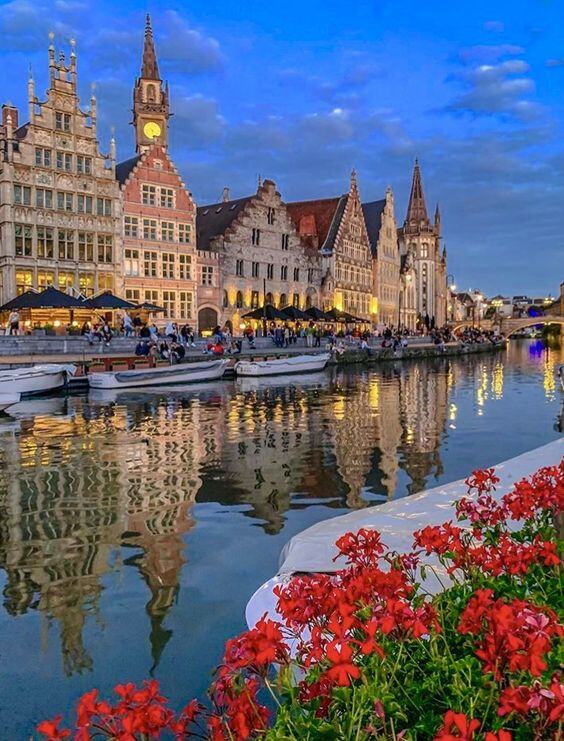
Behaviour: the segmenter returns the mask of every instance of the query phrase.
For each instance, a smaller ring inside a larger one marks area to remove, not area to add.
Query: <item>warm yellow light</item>
[[[28,320],[24,322],[24,326],[28,327],[31,326],[31,322],[32,321]]]
[[[375,315],[376,314],[378,313],[378,298],[373,296],[371,299],[371,313]]]
[[[246,324],[245,323],[241,323],[239,326],[239,329],[244,330],[246,328]]]
[[[77,327],[78,325],[78,323],[75,319],[72,323],[73,328],[74,327]]]
[[[338,311],[342,311],[343,309],[344,302],[343,301],[343,296],[341,292],[335,292],[334,297],[334,308],[338,310]]]
[[[56,327],[60,327],[61,323],[60,320],[55,320],[54,322],[54,326]]]
[[[450,287],[450,289],[453,293],[456,289],[456,286],[457,285],[453,284]]]

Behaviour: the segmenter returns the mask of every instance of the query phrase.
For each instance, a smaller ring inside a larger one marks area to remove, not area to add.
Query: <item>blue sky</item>
[[[394,189],[397,221],[403,222],[414,156],[419,156],[429,211],[440,201],[450,271],[459,286],[478,288],[487,293],[555,293],[564,277],[564,97],[564,2],[560,0],[474,0],[470,2],[328,0],[155,2],[68,0],[15,0],[0,3],[0,45],[3,69],[12,70],[0,89],[2,97],[25,109],[27,69],[32,64],[39,94],[47,85],[47,33],[54,29],[57,47],[67,47],[70,36],[76,36],[82,100],[87,101],[92,80],[98,87],[101,147],[106,149],[111,125],[116,127],[119,157],[124,160],[133,152],[130,106],[132,84],[139,68],[145,12],[151,12],[162,76],[170,81],[172,102],[171,152],[198,204],[218,200],[225,184],[234,198],[254,191],[258,174],[275,180],[285,200],[331,196],[347,190],[350,167],[356,167],[363,200],[381,198],[388,183]]]

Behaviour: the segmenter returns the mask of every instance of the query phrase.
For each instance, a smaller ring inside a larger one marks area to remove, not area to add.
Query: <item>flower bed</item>
[[[544,468],[518,484],[498,503],[492,494],[498,481],[492,469],[474,472],[467,480],[468,496],[456,503],[456,521],[416,531],[412,551],[404,555],[388,551],[374,529],[345,534],[337,543],[345,567],[339,573],[298,576],[277,590],[279,622],[263,617],[254,628],[227,642],[224,659],[211,686],[208,706],[192,700],[178,715],[171,712],[155,681],[116,686],[116,702],[101,701],[96,690],[83,696],[78,706],[74,732],[61,728],[61,716],[37,726],[41,737],[46,740],[108,738],[130,741],[161,738],[266,739],[413,739],[501,741],[562,738],[564,714],[564,687],[561,676],[564,597],[558,533],[564,502],[564,461],[557,467]],[[451,579],[437,596],[426,592],[426,577],[434,558]]]

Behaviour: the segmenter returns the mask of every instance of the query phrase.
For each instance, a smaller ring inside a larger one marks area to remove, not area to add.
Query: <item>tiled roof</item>
[[[386,204],[386,199],[379,200],[362,204],[363,212],[371,249],[373,256],[376,256],[377,252],[377,246],[381,225],[382,214]]]
[[[290,203],[286,204],[288,212],[295,224],[299,234],[303,237],[316,237],[319,249],[325,252],[331,252],[335,241],[340,223],[347,203],[348,195],[344,195],[339,197]]]
[[[120,184],[120,185],[124,185],[127,179],[141,158],[141,155],[137,155],[116,165],[116,178]]]
[[[197,248],[203,250],[208,250],[210,246],[210,242],[216,237],[223,234],[248,203],[255,196],[249,196],[243,198],[201,206],[197,208],[196,220]]]

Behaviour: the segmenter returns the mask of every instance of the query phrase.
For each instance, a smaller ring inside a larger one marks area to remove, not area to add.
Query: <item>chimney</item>
[[[230,199],[230,191],[229,187],[225,186],[223,189],[222,198],[222,202],[228,202]]]
[[[11,125],[13,130],[16,130],[19,126],[19,113],[17,108],[10,103],[2,105],[2,124],[6,129],[8,121],[8,117],[12,118],[11,119]]]

